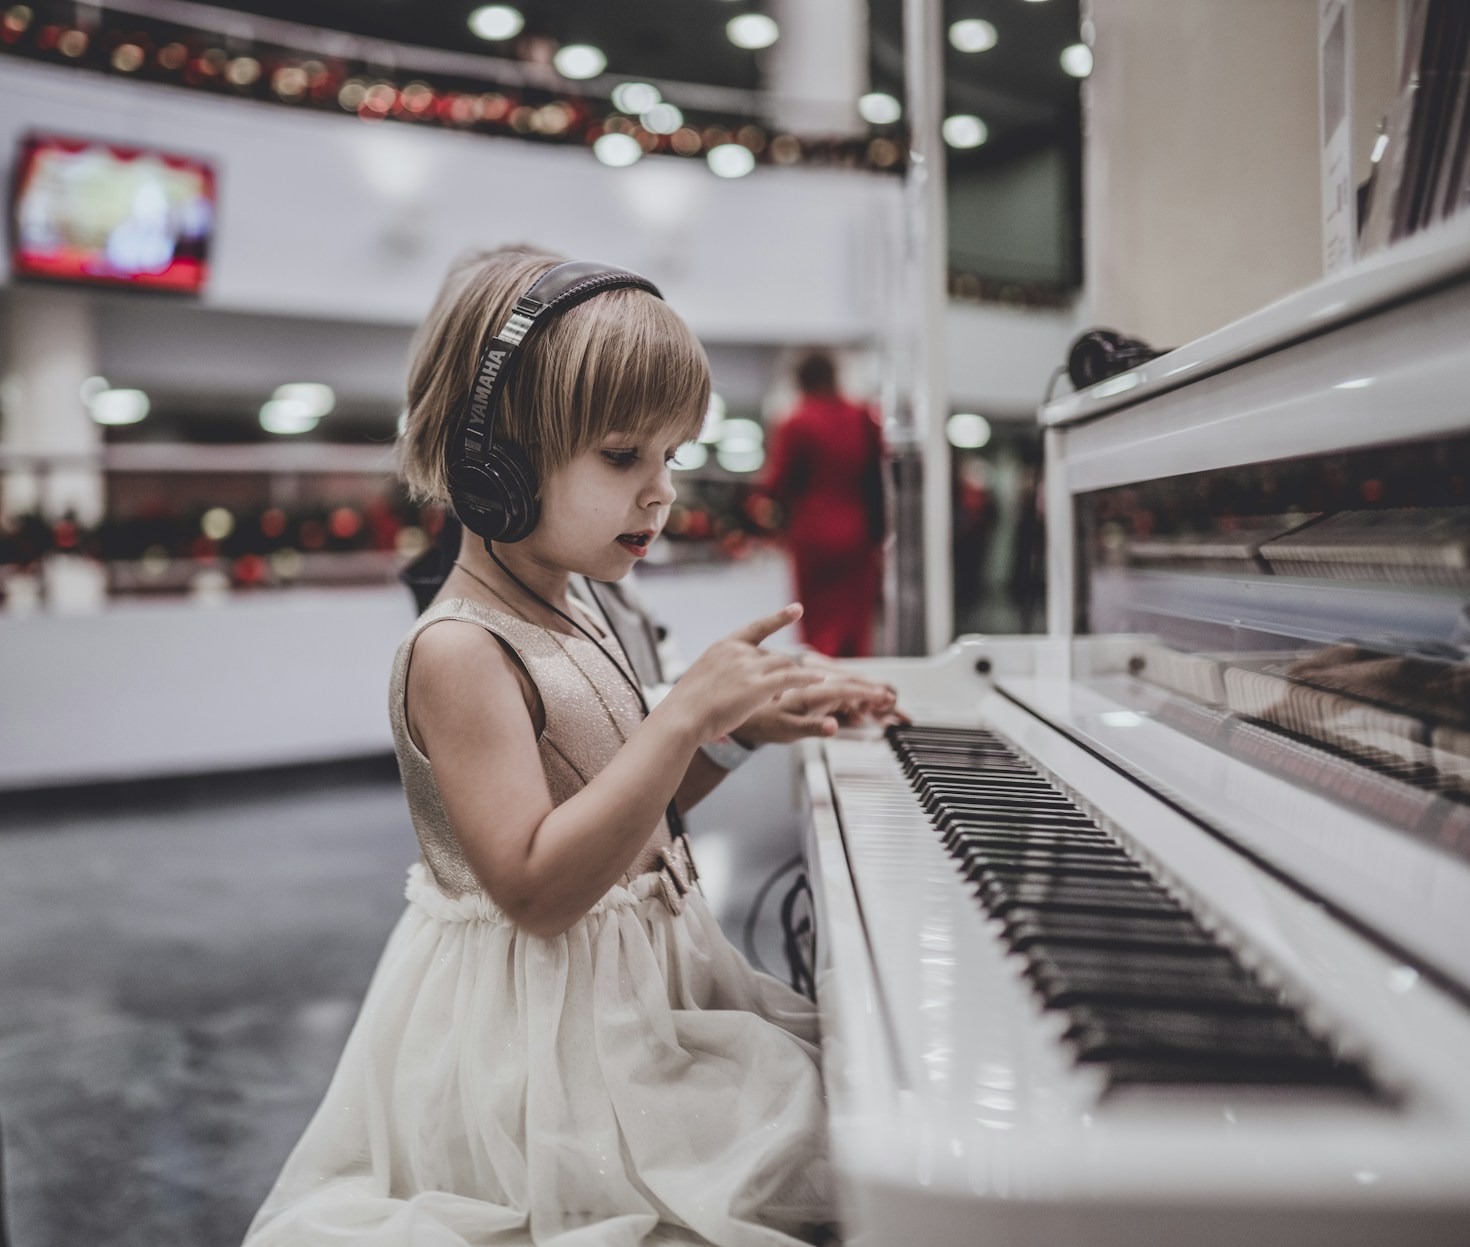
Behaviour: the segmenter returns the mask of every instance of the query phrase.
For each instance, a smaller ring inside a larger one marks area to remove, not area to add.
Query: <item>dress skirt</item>
[[[520,930],[481,892],[454,899],[438,890],[420,863],[409,871],[407,908],[388,941],[328,1091],[247,1233],[246,1247],[511,1247],[610,1247],[672,1243],[762,1247],[820,1240],[833,1217],[815,1009],[805,998],[751,967],[728,942],[699,893],[690,893],[676,914],[653,873],[616,888],[563,935],[543,939]]]

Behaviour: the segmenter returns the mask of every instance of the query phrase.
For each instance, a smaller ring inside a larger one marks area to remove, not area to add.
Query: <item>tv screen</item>
[[[216,209],[215,173],[210,164],[187,157],[87,140],[31,135],[22,141],[13,184],[11,247],[12,270],[16,276],[190,293],[203,289]]]

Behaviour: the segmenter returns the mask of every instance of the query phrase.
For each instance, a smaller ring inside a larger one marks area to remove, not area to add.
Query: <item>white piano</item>
[[[1461,220],[1133,371],[1045,407],[1050,595],[1047,637],[964,637],[939,657],[861,664],[897,684],[917,729],[895,735],[849,733],[804,747],[803,775],[832,1138],[850,1243],[861,1246],[1226,1247],[1470,1244],[1470,382],[1470,223]]]

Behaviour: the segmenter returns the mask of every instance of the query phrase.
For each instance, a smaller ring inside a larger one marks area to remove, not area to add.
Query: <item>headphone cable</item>
[[[522,591],[578,630],[599,650],[632,690],[646,718],[651,711],[639,682],[626,671],[623,667],[589,630],[548,601],[523,581],[505,564],[494,550],[491,541],[485,540],[484,545],[492,560]],[[666,812],[671,834],[685,841],[687,853],[688,842],[686,828],[675,801],[670,800]],[[622,643],[608,612],[596,594],[592,592],[594,601],[607,624],[610,633],[622,648]],[[457,565],[473,575],[472,571],[456,561]]]

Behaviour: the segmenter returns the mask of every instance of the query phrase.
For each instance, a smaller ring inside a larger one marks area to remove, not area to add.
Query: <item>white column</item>
[[[10,291],[5,305],[3,411],[0,415],[0,445],[5,451],[91,457],[101,450],[102,431],[89,416],[80,394],[83,381],[96,373],[96,343],[90,298],[79,292],[17,286]],[[82,525],[93,525],[102,518],[104,502],[101,466],[83,462],[39,472],[14,466],[6,471],[1,505],[7,516],[35,510],[52,519],[73,510]]]
[[[904,25],[906,100],[910,145],[906,192],[913,344],[913,434],[922,450],[923,505],[922,510],[925,635],[928,653],[938,653],[950,643],[954,630],[949,449],[946,436],[949,397],[945,352],[947,289],[946,149],[941,137],[943,73],[941,0],[904,0]]]
[[[768,95],[768,115],[773,126],[795,134],[848,135],[862,133],[864,126],[856,110],[856,100],[868,90],[868,33],[866,0],[778,0],[768,9],[779,25],[780,39],[762,55],[763,86]]]

